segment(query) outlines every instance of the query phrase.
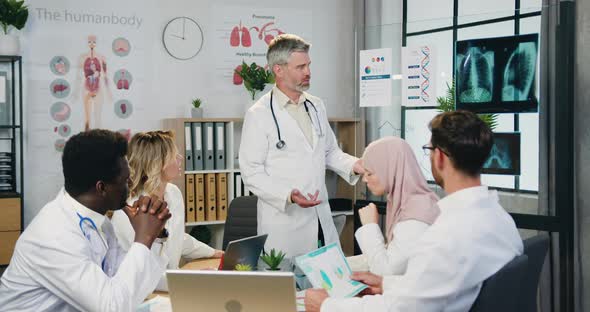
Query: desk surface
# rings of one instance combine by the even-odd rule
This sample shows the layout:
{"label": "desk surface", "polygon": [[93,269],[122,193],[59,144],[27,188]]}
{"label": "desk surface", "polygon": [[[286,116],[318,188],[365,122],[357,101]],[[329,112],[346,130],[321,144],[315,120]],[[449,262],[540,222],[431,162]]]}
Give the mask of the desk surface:
{"label": "desk surface", "polygon": [[185,264],[181,269],[184,270],[195,270],[212,269],[216,269],[218,268],[220,263],[220,259],[219,258],[215,258],[213,259],[200,259],[194,260]]}
{"label": "desk surface", "polygon": [[[209,258],[205,259],[197,259],[187,263],[180,268],[183,270],[197,270],[214,269],[218,268],[220,262],[220,258]],[[155,291],[145,299],[147,300],[153,298],[158,295],[168,297],[168,292],[164,291]]]}

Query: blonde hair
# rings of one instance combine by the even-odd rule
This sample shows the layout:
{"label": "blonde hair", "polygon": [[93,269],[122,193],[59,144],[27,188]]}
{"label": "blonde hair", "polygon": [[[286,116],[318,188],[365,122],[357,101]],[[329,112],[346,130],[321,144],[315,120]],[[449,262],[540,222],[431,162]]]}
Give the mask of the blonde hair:
{"label": "blonde hair", "polygon": [[151,131],[147,132],[140,132],[135,134],[130,141],[127,155],[130,168],[130,178],[131,182],[130,189],[130,197],[134,197],[144,193],[152,195],[162,183],[162,173],[165,166],[171,161],[175,160],[178,150],[174,142],[174,132],[170,131]]}

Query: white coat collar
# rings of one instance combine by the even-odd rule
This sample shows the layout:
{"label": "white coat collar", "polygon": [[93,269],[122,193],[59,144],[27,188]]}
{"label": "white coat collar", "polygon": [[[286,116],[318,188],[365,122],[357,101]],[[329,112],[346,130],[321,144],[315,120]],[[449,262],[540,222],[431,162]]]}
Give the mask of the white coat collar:
{"label": "white coat collar", "polygon": [[304,92],[301,94],[297,103],[295,103],[275,85],[272,90],[273,94],[273,101],[276,101],[277,105],[281,110],[285,108],[288,104],[295,104],[299,105],[304,103],[307,98],[307,94]]}
{"label": "white coat collar", "polygon": [[[477,186],[460,190],[453,193],[445,197],[438,201],[438,205],[441,210],[448,210],[452,211],[456,207],[458,202],[462,203],[461,207],[473,202],[477,201],[481,199],[488,198],[491,200],[498,200],[497,191],[489,191],[487,186]],[[475,205],[472,207],[480,207]]]}
{"label": "white coat collar", "polygon": [[102,226],[105,221],[106,217],[105,216],[94,211],[88,208],[80,203],[69,195],[65,189],[62,189],[65,204],[73,208],[75,212],[84,217],[90,218],[96,225],[97,229],[101,229]]}

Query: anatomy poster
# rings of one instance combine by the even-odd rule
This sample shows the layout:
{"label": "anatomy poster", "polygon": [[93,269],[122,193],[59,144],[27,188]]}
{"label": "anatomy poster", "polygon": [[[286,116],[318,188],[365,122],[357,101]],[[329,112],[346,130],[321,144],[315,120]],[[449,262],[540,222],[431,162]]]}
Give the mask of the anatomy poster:
{"label": "anatomy poster", "polygon": [[360,98],[359,103],[360,107],[368,107],[391,106],[392,102],[392,51],[390,47],[381,49],[361,50],[359,57],[359,82],[360,86],[359,93]]}
{"label": "anatomy poster", "polygon": [[433,47],[429,45],[419,45],[421,46],[406,47],[402,48],[402,105],[415,107],[432,106],[436,106],[436,71]]}
{"label": "anatomy poster", "polygon": [[31,165],[27,170],[33,178],[26,180],[30,190],[44,192],[43,177],[61,181],[60,157],[66,141],[73,135],[81,131],[94,128],[104,128],[120,132],[127,136],[132,135],[132,129],[141,128],[142,120],[136,113],[142,110],[142,105],[149,96],[145,84],[146,76],[150,74],[154,41],[152,37],[157,25],[154,21],[155,1],[135,0],[121,2],[112,0],[95,2],[89,7],[85,1],[67,0],[34,0],[29,2],[29,20],[22,39],[24,49],[25,101],[27,142],[26,147],[27,163]]}
{"label": "anatomy poster", "polygon": [[217,5],[213,11],[217,19],[213,22],[214,28],[209,34],[210,39],[213,43],[215,54],[215,68],[214,73],[216,81],[220,81],[216,85],[220,92],[241,92],[246,93],[242,79],[234,72],[244,62],[250,64],[254,62],[263,67],[267,65],[266,56],[268,45],[273,38],[283,33],[293,33],[311,42],[312,26],[312,11],[304,10],[260,8],[254,8],[246,6],[235,6]]}

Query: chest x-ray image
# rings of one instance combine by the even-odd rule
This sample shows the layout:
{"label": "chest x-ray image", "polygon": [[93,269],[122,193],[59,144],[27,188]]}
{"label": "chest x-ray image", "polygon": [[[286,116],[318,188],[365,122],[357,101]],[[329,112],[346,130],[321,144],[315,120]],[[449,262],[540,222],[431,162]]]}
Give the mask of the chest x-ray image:
{"label": "chest x-ray image", "polygon": [[537,111],[538,101],[536,97],[536,80],[538,45],[538,34],[505,37],[467,40],[457,42],[455,59],[456,67],[456,109],[465,109],[479,113],[506,113],[533,112]]}
{"label": "chest x-ray image", "polygon": [[492,97],[494,82],[493,76],[494,62],[494,52],[486,50],[486,47],[470,47],[465,54],[457,54],[458,70],[457,90],[462,90],[457,94],[460,102],[479,103],[492,101]]}
{"label": "chest x-ray image", "polygon": [[494,142],[490,154],[483,167],[482,173],[495,174],[516,175],[520,175],[520,133],[494,133]]}
{"label": "chest x-ray image", "polygon": [[537,50],[535,42],[526,42],[525,43],[521,43],[511,52],[506,65],[504,69],[502,89],[502,101],[525,101],[530,97],[530,92],[533,87],[535,75]]}

